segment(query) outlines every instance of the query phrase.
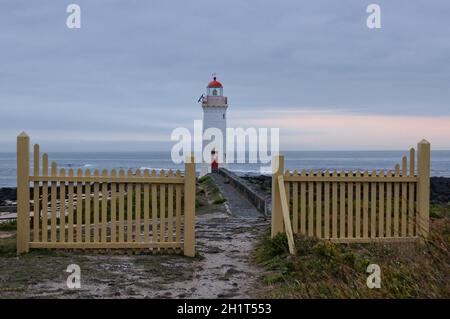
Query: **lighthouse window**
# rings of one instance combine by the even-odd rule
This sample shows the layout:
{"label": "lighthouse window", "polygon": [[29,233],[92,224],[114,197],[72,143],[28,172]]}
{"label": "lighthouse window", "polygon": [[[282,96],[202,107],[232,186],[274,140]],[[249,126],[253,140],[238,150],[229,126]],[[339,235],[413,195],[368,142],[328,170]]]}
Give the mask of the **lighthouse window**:
{"label": "lighthouse window", "polygon": [[217,89],[214,89],[212,93],[213,93],[213,96],[216,96],[217,94]]}
{"label": "lighthouse window", "polygon": [[225,113],[223,113],[223,119],[225,119]]}

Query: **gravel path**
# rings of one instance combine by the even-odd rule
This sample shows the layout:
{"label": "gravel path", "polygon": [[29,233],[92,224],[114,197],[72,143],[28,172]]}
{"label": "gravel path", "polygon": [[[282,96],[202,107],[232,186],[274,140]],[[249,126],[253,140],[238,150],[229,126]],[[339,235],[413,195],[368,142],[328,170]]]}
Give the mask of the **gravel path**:
{"label": "gravel path", "polygon": [[[196,223],[197,249],[200,257],[188,258],[178,255],[117,255],[59,251],[45,252],[34,251],[20,257],[0,257],[0,298],[16,297],[85,298],[234,298],[256,297],[258,290],[258,279],[262,271],[249,261],[249,254],[256,240],[269,225],[257,210],[218,175],[214,175],[213,179],[227,200],[224,211],[213,212],[197,216]],[[78,264],[81,269],[81,289],[67,289],[66,280],[68,275],[65,271],[68,265],[73,263]]]}

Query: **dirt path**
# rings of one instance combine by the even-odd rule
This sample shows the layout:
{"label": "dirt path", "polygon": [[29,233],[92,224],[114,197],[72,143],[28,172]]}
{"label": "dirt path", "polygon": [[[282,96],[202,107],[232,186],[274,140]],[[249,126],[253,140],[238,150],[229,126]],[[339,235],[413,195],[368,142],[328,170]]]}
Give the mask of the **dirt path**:
{"label": "dirt path", "polygon": [[[268,223],[256,209],[229,185],[224,183],[221,176],[213,176],[214,180],[227,200],[225,212],[212,212],[198,216],[196,221],[197,247],[200,256],[195,258],[187,258],[177,255],[115,255],[54,251],[49,252],[35,251],[20,257],[0,257],[0,298],[16,297],[89,298],[222,298],[238,298],[253,297],[257,291],[257,279],[261,271],[249,262],[249,254],[258,236],[268,227]],[[78,264],[81,269],[81,288],[72,290],[67,288],[66,279],[68,275],[65,271],[68,265],[73,263]]]}

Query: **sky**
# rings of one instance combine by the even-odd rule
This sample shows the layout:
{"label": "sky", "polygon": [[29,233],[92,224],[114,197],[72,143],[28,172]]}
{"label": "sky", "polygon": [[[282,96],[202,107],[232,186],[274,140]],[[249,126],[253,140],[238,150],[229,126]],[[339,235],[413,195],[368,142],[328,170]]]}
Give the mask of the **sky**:
{"label": "sky", "polygon": [[[194,121],[202,118],[202,108],[197,102],[214,72],[223,84],[228,103],[228,127],[280,127],[281,150],[407,150],[425,137],[435,149],[450,149],[450,0],[370,0],[330,0],[292,1],[234,0],[221,1],[201,0],[104,1],[60,0],[0,0],[0,151],[15,151],[15,137],[23,130],[30,135],[32,143],[39,143],[44,151],[136,151],[169,150],[176,143],[169,139],[173,129],[183,126],[193,131]],[[68,29],[66,8],[71,2],[81,6],[81,29]],[[381,7],[381,29],[368,29],[366,7],[373,2]]]}

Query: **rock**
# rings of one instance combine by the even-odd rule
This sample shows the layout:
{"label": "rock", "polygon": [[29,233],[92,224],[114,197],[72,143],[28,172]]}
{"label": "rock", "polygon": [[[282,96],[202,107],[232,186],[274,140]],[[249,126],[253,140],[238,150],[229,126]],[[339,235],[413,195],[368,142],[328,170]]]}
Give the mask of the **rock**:
{"label": "rock", "polygon": [[450,178],[442,177],[431,177],[430,182],[430,201],[433,203],[445,204],[450,202]]}
{"label": "rock", "polygon": [[0,188],[0,206],[7,205],[7,201],[15,201],[17,200],[16,189],[15,187],[3,187],[5,188]]}
{"label": "rock", "polygon": [[241,271],[239,271],[234,268],[230,268],[226,271],[225,276],[227,276],[228,277],[238,273],[241,273]]}
{"label": "rock", "polygon": [[210,246],[206,248],[205,252],[207,253],[216,254],[214,253],[219,253],[223,252],[223,249],[221,249],[218,247]]}

